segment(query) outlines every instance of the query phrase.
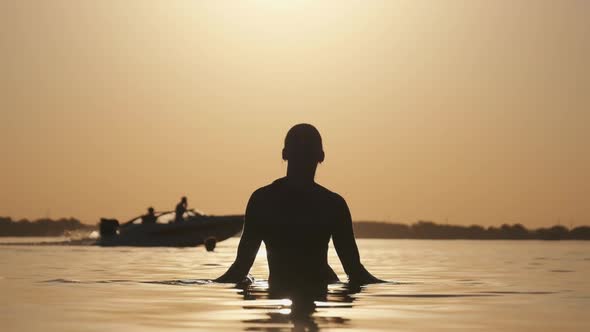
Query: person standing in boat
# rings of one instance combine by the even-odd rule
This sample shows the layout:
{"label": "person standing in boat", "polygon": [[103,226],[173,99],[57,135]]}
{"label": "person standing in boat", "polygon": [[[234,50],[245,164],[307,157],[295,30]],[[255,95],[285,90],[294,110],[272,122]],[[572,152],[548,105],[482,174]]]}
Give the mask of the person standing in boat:
{"label": "person standing in boat", "polygon": [[175,212],[175,217],[174,221],[176,222],[180,222],[184,221],[184,215],[187,211],[188,204],[187,199],[187,197],[182,197],[180,202],[176,205]]}

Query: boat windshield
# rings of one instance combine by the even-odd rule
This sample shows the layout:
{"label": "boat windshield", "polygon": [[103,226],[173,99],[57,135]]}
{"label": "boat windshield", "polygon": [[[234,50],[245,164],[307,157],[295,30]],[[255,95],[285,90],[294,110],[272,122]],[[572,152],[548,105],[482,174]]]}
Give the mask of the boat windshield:
{"label": "boat windshield", "polygon": [[[168,224],[173,222],[175,218],[175,216],[173,212],[167,212],[157,217],[156,222],[158,224]],[[188,210],[183,216],[184,220],[191,218],[200,216],[204,215],[204,214],[197,210]],[[128,223],[130,224],[137,225],[142,224],[142,216],[138,216],[131,222]]]}

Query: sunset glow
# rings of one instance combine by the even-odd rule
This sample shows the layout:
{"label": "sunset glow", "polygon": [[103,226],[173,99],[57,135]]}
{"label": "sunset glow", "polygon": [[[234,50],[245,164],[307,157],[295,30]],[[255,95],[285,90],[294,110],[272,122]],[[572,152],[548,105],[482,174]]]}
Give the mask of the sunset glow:
{"label": "sunset glow", "polygon": [[148,205],[160,210],[171,209],[182,194],[188,196],[190,205],[211,214],[242,213],[251,191],[284,175],[286,165],[281,159],[282,140],[290,126],[304,121],[316,125],[325,139],[326,161],[318,169],[318,182],[346,196],[355,220],[383,220],[409,223],[420,219],[461,224],[494,225],[519,222],[532,227],[557,224],[580,225],[590,222],[590,81],[589,2],[582,1],[257,1],[238,2],[146,1],[18,1],[0,10],[0,46],[3,53],[0,100],[0,214],[17,218],[76,217],[93,224],[103,215],[124,219],[142,213]]}

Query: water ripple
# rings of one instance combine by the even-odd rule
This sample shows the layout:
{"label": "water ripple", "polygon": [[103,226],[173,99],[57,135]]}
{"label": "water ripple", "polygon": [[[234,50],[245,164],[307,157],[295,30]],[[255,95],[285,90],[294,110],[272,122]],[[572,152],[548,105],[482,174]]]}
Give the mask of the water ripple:
{"label": "water ripple", "polygon": [[499,296],[496,294],[477,293],[479,294],[371,294],[372,297],[385,297],[406,298],[450,298],[473,297],[484,297]]}

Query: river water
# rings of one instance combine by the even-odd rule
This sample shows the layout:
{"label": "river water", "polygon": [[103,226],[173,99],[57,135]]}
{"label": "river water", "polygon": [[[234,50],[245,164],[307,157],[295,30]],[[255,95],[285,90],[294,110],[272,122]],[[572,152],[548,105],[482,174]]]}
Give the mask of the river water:
{"label": "river water", "polygon": [[[204,248],[105,248],[86,246],[32,246],[0,245],[0,330],[5,332],[20,331],[219,331],[271,331],[312,330],[332,331],[450,331],[465,330],[504,331],[590,331],[590,242],[496,241],[358,240],[363,263],[375,275],[392,283],[372,285],[354,291],[343,284],[331,285],[327,302],[318,302],[316,312],[306,319],[291,320],[289,300],[268,299],[266,289],[267,266],[263,247],[251,272],[258,279],[252,286],[242,289],[207,281],[223,273],[234,260],[238,238],[219,243],[215,252],[206,252]],[[344,280],[344,272],[332,248],[329,262]],[[18,241],[4,238],[0,242]]]}

